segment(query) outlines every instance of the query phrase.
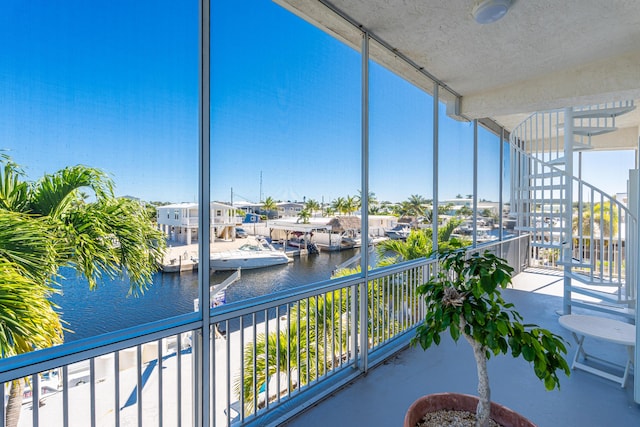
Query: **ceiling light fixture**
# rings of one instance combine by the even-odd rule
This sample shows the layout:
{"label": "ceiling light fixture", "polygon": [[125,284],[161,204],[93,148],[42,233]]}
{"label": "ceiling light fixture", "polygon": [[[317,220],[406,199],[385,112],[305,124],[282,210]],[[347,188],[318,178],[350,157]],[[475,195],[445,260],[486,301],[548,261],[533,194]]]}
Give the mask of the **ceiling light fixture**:
{"label": "ceiling light fixture", "polygon": [[507,13],[512,2],[511,0],[476,0],[472,13],[476,22],[480,24],[486,24],[495,22],[502,18]]}

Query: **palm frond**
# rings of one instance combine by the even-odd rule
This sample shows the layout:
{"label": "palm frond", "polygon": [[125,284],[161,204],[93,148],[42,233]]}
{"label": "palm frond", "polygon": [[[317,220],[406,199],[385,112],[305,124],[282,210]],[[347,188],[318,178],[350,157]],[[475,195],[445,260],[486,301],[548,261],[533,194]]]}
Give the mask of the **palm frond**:
{"label": "palm frond", "polygon": [[37,349],[46,348],[61,343],[63,338],[63,329],[55,306],[50,302],[49,297],[57,290],[29,277],[16,264],[0,257],[0,321],[0,357],[7,357]]}
{"label": "palm frond", "polygon": [[88,279],[90,287],[94,289],[103,274],[113,278],[121,275],[126,272],[131,282],[130,294],[141,294],[152,281],[152,274],[156,272],[166,246],[162,233],[154,228],[143,207],[136,202],[128,199],[106,199],[93,203],[78,206],[66,214],[67,261]]}
{"label": "palm frond", "polygon": [[57,261],[58,257],[55,244],[54,232],[47,220],[43,218],[36,218],[30,215],[0,209],[0,258],[7,262],[16,264],[26,276],[33,280],[44,283],[57,273]]}
{"label": "palm frond", "polygon": [[95,193],[97,200],[113,197],[113,183],[106,173],[98,169],[80,165],[67,167],[53,174],[47,174],[35,183],[30,194],[31,208],[32,212],[45,216],[60,217],[73,203],[81,200],[79,190],[83,188],[91,188]]}
{"label": "palm frond", "polygon": [[0,155],[0,208],[17,212],[24,212],[28,204],[28,195],[29,187],[27,182],[22,181],[23,173],[22,169],[5,154]]}

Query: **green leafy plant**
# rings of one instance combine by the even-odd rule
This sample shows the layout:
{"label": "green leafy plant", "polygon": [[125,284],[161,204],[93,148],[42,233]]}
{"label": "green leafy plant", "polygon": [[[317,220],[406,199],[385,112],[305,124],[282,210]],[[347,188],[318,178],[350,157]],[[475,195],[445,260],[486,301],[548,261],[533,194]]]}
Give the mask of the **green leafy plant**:
{"label": "green leafy plant", "polygon": [[525,324],[521,315],[514,309],[514,305],[503,300],[500,290],[511,284],[512,268],[502,259],[488,252],[468,254],[465,250],[440,252],[438,256],[441,267],[437,274],[418,288],[418,293],[423,296],[427,307],[424,323],[418,327],[411,344],[419,343],[424,350],[441,341],[441,334],[447,330],[456,343],[462,335],[471,345],[477,365],[479,402],[476,412],[476,426],[488,426],[490,418],[490,392],[487,368],[487,360],[493,355],[510,353],[514,357],[521,357],[532,363],[536,376],[542,380],[549,391],[560,386],[557,371],[563,371],[567,376],[571,373],[563,355],[566,351],[564,338],[536,325]]}

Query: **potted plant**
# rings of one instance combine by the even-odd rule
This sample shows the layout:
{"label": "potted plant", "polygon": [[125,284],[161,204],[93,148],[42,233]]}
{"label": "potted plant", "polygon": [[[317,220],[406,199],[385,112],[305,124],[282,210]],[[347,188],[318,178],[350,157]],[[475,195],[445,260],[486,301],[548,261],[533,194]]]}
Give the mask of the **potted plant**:
{"label": "potted plant", "polygon": [[[513,357],[521,357],[532,363],[536,376],[541,379],[548,390],[559,387],[558,370],[562,371],[568,376],[570,372],[568,365],[563,356],[566,352],[565,342],[563,338],[535,325],[523,323],[523,318],[514,308],[513,304],[507,302],[502,298],[500,290],[510,284],[513,270],[504,260],[488,252],[467,254],[465,250],[440,252],[437,256],[441,266],[437,274],[418,288],[418,293],[423,296],[427,308],[424,322],[417,328],[416,335],[412,340],[413,345],[419,343],[426,351],[432,344],[439,345],[442,335],[447,329],[456,343],[461,336],[471,344],[476,361],[478,377],[478,394],[476,411],[476,426],[483,427],[489,426],[491,407],[487,362],[492,353],[496,355],[510,352]],[[411,415],[408,411],[404,427],[414,427],[424,414]],[[416,402],[411,409],[422,408],[430,404]],[[457,400],[467,400],[473,396],[458,395]]]}

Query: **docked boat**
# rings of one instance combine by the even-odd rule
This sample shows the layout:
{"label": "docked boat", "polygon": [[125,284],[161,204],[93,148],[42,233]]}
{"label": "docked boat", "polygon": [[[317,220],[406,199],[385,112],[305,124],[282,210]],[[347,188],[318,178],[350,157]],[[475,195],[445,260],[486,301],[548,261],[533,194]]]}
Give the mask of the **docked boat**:
{"label": "docked boat", "polygon": [[264,239],[260,239],[254,244],[247,243],[241,246],[237,249],[221,252],[213,253],[210,256],[210,268],[216,270],[237,270],[238,268],[245,269],[253,269],[285,264],[292,260],[283,252],[278,251]]}
{"label": "docked boat", "polygon": [[353,229],[349,229],[342,232],[340,236],[341,239],[340,244],[342,249],[348,249],[357,248],[361,247],[361,238],[359,230]]}
{"label": "docked boat", "polygon": [[385,235],[389,238],[393,240],[403,240],[407,238],[411,231],[410,227],[404,224],[399,224],[394,227],[390,229],[385,230]]}

